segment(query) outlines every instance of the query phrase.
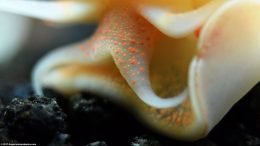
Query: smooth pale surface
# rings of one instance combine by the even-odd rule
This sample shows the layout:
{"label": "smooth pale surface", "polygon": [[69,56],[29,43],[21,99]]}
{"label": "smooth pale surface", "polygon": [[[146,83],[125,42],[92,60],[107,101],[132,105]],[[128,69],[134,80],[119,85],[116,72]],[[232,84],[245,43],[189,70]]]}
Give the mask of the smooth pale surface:
{"label": "smooth pale surface", "polygon": [[[162,32],[168,36],[177,38],[186,36],[190,34],[200,27],[202,26],[202,25],[207,19],[223,2],[223,0],[216,0],[210,2],[203,6],[191,11],[183,12],[177,12],[166,7],[153,6],[145,5],[140,5],[139,11],[147,20],[155,26]],[[197,2],[196,5],[198,5]]]}
{"label": "smooth pale surface", "polygon": [[16,55],[22,47],[23,41],[24,43],[26,39],[29,32],[30,22],[31,21],[27,18],[12,14],[0,12],[0,25],[1,23],[0,32],[0,64],[4,64],[6,63]]}
{"label": "smooth pale surface", "polygon": [[42,91],[44,76],[50,72],[54,69],[64,66],[73,64],[98,64],[103,64],[103,62],[109,62],[109,55],[108,53],[98,56],[94,61],[92,58],[88,59],[81,47],[85,42],[83,40],[83,42],[75,44],[70,45],[56,50],[49,54],[38,63],[33,71],[32,77],[34,89],[38,94],[43,94]]}
{"label": "smooth pale surface", "polygon": [[260,33],[259,29],[260,23],[260,1],[248,0],[246,1],[232,1],[227,3],[216,12],[209,20],[203,29],[201,35],[199,45],[200,50],[191,67],[190,82],[190,87],[192,95],[196,97],[201,105],[199,105],[206,114],[205,116],[208,120],[208,130],[211,130],[222,118],[231,107],[236,102],[246,94],[260,79]]}
{"label": "smooth pale surface", "polygon": [[11,0],[13,1],[5,0],[0,0],[0,11],[3,11],[17,14],[45,20],[62,23],[69,23],[82,21],[87,22],[97,21],[97,20],[102,13],[106,4],[104,0],[97,0],[75,1],[48,1],[50,2],[44,1],[39,1],[17,0]]}

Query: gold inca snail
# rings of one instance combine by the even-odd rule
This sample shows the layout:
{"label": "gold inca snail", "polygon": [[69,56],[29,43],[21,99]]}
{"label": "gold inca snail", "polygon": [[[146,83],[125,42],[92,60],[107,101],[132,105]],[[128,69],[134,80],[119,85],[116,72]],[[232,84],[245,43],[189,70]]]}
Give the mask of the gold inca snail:
{"label": "gold inca snail", "polygon": [[260,80],[260,0],[254,0],[123,0],[94,0],[72,1],[61,1],[43,2],[18,0],[20,1],[0,1],[0,10],[11,12],[60,23],[88,22],[99,20],[98,28],[91,38],[78,43],[55,50],[42,59],[36,67],[33,73],[33,84],[37,93],[42,94],[42,87],[51,87],[65,94],[70,94],[84,90],[98,94],[109,96],[114,100],[125,105],[135,112],[138,117],[155,129],[169,136],[185,140],[194,140],[205,136],[216,125],[232,106],[236,102],[248,92]]}

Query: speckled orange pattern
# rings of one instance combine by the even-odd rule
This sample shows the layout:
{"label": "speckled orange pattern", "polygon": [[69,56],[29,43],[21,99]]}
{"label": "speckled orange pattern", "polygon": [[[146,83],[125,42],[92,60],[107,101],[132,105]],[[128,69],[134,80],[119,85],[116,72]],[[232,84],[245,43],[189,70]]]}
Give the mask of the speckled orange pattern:
{"label": "speckled orange pattern", "polygon": [[152,113],[154,118],[152,119],[155,121],[159,121],[165,123],[163,124],[167,124],[167,126],[172,128],[181,127],[186,127],[193,123],[194,117],[192,110],[191,104],[189,99],[187,99],[187,100],[177,107],[173,108],[161,109],[154,108],[152,107],[148,107],[148,111]]}
{"label": "speckled orange pattern", "polygon": [[87,58],[95,58],[96,53],[107,51],[111,51],[113,57],[117,65],[120,69],[120,72],[126,75],[132,85],[139,81],[146,80],[139,75],[144,73],[147,74],[147,63],[143,61],[150,56],[146,53],[152,50],[156,41],[159,37],[158,36],[160,33],[149,23],[132,9],[124,7],[118,7],[108,11],[103,17],[100,23],[99,27],[93,37],[80,47],[85,54]]}
{"label": "speckled orange pattern", "polygon": [[[149,59],[149,55],[154,47],[155,43],[159,39],[161,34],[149,23],[142,17],[135,12],[134,9],[125,7],[118,7],[110,10],[105,14],[101,20],[98,28],[94,35],[84,44],[80,48],[85,52],[86,57],[91,58],[95,58],[95,55],[97,52],[108,51],[110,50],[116,63],[119,67],[121,72],[131,79],[130,84],[134,86],[137,82],[141,82],[145,80],[140,74],[149,72],[148,65],[143,60]],[[152,107],[148,107],[148,112],[152,112],[152,115],[154,115],[154,120],[158,120],[166,123],[173,128],[177,126],[187,126],[191,124],[193,119],[192,107],[188,98],[184,103],[177,107],[173,108],[161,109],[157,109]],[[180,85],[180,87],[174,87],[179,89],[174,89],[179,91],[180,91],[187,85]],[[162,79],[159,77],[155,77],[155,79]],[[174,81],[170,80],[171,84]],[[161,91],[163,90],[157,89]]]}

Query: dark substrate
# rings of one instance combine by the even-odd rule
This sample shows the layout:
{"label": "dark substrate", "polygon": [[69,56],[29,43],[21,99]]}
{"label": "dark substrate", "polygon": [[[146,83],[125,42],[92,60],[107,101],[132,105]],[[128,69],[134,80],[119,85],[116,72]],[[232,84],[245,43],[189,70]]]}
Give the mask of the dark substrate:
{"label": "dark substrate", "polygon": [[69,146],[156,146],[260,146],[260,83],[245,96],[242,100],[238,102],[224,118],[211,132],[206,138],[193,142],[183,142],[174,140],[155,133],[140,123],[128,112],[122,107],[113,103],[107,99],[99,97],[95,95],[84,93],[79,94],[72,97],[65,97],[53,91],[49,90],[45,92],[46,97],[39,98],[35,96],[29,84],[14,84],[10,85],[2,85],[0,88],[0,119],[0,139],[1,143],[35,143],[38,145],[60,146],[64,145]]}

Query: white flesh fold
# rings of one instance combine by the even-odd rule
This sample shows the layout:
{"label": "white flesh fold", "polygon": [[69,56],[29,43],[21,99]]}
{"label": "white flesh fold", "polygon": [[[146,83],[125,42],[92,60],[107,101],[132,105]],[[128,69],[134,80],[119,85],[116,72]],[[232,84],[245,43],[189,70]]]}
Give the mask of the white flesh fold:
{"label": "white flesh fold", "polygon": [[[40,95],[42,95],[43,94],[42,89],[44,85],[41,83],[43,83],[43,79],[45,76],[47,74],[53,70],[61,66],[72,64],[90,64],[101,63],[102,61],[106,62],[108,57],[109,59],[109,54],[102,50],[104,52],[94,52],[99,54],[100,55],[93,54],[95,58],[95,60],[92,59],[94,58],[88,58],[81,49],[82,43],[77,43],[79,44],[75,44],[64,47],[61,48],[56,50],[49,54],[41,60],[39,62],[34,69],[32,75],[33,86],[36,93]],[[99,53],[105,53],[102,55]]]}
{"label": "white flesh fold", "polygon": [[139,10],[141,14],[142,15],[151,23],[159,29],[160,31],[168,36],[176,38],[184,37],[190,34],[203,25],[203,24],[207,19],[223,2],[223,0],[214,0],[203,6],[197,9],[191,11],[180,13],[173,12],[164,8],[152,6],[146,6],[144,5],[140,6]]}
{"label": "white flesh fold", "polygon": [[62,23],[68,23],[82,21],[95,21],[100,14],[103,9],[105,4],[102,4],[102,0],[98,0],[94,1],[95,0],[81,1],[42,1],[20,0],[0,0],[0,11],[3,11],[17,14],[39,19]]}
{"label": "white flesh fold", "polygon": [[217,12],[213,14],[203,28],[199,41],[199,53],[194,59],[191,66],[189,83],[192,100],[197,102],[199,107],[208,121],[208,131],[210,131],[223,117],[234,104],[241,98],[260,80],[260,32],[259,28],[260,24],[260,2],[256,0],[248,0],[246,1],[231,1],[222,6]]}

